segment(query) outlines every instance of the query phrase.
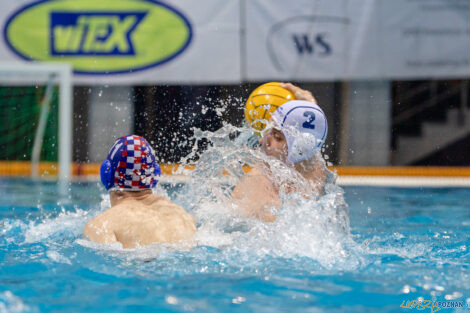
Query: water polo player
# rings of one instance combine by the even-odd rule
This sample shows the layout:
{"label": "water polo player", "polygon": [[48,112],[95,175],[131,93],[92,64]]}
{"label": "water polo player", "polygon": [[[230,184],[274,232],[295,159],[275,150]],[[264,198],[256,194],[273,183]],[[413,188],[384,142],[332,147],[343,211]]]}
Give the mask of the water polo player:
{"label": "water polo player", "polygon": [[156,161],[153,149],[145,139],[139,136],[130,135],[119,138],[112,147],[107,158],[101,166],[101,181],[110,194],[111,208],[100,214],[87,223],[83,234],[91,240],[104,244],[120,242],[124,248],[132,248],[157,242],[176,242],[191,239],[195,232],[196,228],[193,218],[183,209],[162,196],[153,193],[152,189],[157,185],[157,179],[160,174],[160,167]]}
{"label": "water polo player", "polygon": [[[317,195],[323,192],[327,170],[319,152],[326,138],[328,128],[325,114],[319,106],[311,93],[291,84],[280,84],[284,88],[290,90],[295,96],[297,100],[287,101],[276,109],[271,118],[268,126],[260,139],[261,149],[268,155],[277,159],[294,168],[310,185]],[[301,192],[293,182],[290,186],[281,186],[279,181],[268,167],[263,170],[255,166],[241,181],[234,189],[232,196],[242,208],[244,215],[258,218],[265,221],[274,221],[275,217],[268,208],[281,206],[280,190],[287,192],[297,191]]]}

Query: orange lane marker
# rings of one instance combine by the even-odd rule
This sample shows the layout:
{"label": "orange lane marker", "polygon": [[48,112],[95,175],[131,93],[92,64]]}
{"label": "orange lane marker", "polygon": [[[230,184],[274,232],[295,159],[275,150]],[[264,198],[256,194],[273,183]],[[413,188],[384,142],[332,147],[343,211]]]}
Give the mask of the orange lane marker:
{"label": "orange lane marker", "polygon": [[[336,171],[339,176],[398,176],[421,177],[470,177],[470,167],[427,167],[421,166],[399,167],[366,167],[352,166],[348,167],[334,166],[328,168],[333,171]],[[0,161],[0,176],[31,176],[31,163],[27,161]],[[100,169],[100,164],[92,163],[72,163],[72,172],[73,176],[95,176],[99,175]],[[187,171],[191,171],[195,169],[195,165],[167,164],[161,164],[162,175],[174,175]],[[58,164],[53,162],[41,162],[39,168],[41,175],[48,176],[56,176],[58,172]],[[245,173],[250,170],[250,166],[244,166],[243,169]],[[222,173],[227,176],[227,170]],[[181,171],[182,168],[186,171]]]}

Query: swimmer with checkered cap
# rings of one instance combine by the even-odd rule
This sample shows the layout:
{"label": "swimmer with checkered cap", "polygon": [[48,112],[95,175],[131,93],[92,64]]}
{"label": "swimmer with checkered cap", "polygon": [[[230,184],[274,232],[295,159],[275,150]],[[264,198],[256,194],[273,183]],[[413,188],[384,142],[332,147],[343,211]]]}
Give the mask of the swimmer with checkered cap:
{"label": "swimmer with checkered cap", "polygon": [[143,137],[132,135],[119,137],[112,147],[107,158],[102,164],[100,173],[103,185],[109,191],[111,207],[88,222],[85,227],[84,234],[90,240],[104,244],[111,244],[119,241],[123,248],[133,248],[159,242],[177,242],[188,243],[193,236],[196,230],[194,219],[183,209],[162,196],[153,193],[152,189],[157,185],[157,179],[160,175],[160,168],[156,160],[153,148]]}
{"label": "swimmer with checkered cap", "polygon": [[106,160],[102,163],[100,172],[101,176],[101,181],[107,190],[113,189],[118,190],[138,191],[155,187],[157,183],[157,179],[160,175],[160,166],[156,161],[154,151],[150,144],[142,137],[132,135],[118,138],[111,149]]}

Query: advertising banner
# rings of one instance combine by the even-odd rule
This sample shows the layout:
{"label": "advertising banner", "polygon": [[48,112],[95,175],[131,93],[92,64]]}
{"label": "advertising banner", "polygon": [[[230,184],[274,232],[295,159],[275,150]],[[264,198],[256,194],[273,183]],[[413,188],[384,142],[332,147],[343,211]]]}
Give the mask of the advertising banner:
{"label": "advertising banner", "polygon": [[247,1],[246,18],[247,79],[252,80],[261,80],[275,78],[284,80],[301,79],[332,79],[341,77],[345,70],[348,56],[347,41],[351,22],[345,9],[346,1],[321,2],[304,0],[290,2],[288,6],[284,1]]}
{"label": "advertising banner", "polygon": [[351,0],[316,1],[300,0],[289,2],[278,0],[255,0],[246,2],[246,80],[324,80],[375,79],[412,79],[435,77],[461,77],[470,75],[470,64],[467,49],[470,45],[470,2],[462,0],[447,1],[439,0],[365,0],[361,1]]}
{"label": "advertising banner", "polygon": [[380,10],[378,14],[381,18],[381,39],[380,46],[384,61],[383,64],[385,77],[415,78],[438,77],[470,77],[470,55],[468,51],[470,47],[470,1],[464,0],[445,1],[441,0],[400,0],[388,1],[382,0]]}
{"label": "advertising banner", "polygon": [[27,61],[68,62],[73,65],[75,82],[80,84],[130,84],[179,83],[236,82],[240,81],[240,69],[239,2],[235,0],[228,1],[204,0],[204,6],[189,0],[178,0],[162,2],[150,0],[59,0],[25,1],[5,1],[1,3],[0,19],[3,29],[3,39],[0,44],[0,61]]}
{"label": "advertising banner", "polygon": [[0,43],[0,62],[69,62],[74,68],[74,82],[78,84],[121,84],[128,85],[151,84],[219,84],[249,81],[284,80],[325,81],[363,79],[413,79],[470,77],[470,57],[467,52],[470,42],[470,2],[466,0],[328,0],[225,0],[99,0],[17,0],[1,2],[0,21],[3,31]]}

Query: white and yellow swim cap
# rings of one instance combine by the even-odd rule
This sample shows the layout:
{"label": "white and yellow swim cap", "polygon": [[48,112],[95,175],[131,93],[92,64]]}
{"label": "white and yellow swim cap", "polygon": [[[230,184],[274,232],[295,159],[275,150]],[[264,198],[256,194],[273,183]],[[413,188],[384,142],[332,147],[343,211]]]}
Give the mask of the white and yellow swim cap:
{"label": "white and yellow swim cap", "polygon": [[326,139],[328,128],[326,116],[320,107],[316,103],[302,100],[293,100],[285,103],[276,110],[272,116],[273,119],[280,128],[286,138],[288,149],[288,154],[286,162],[290,164],[313,158],[316,150],[321,148]]}

